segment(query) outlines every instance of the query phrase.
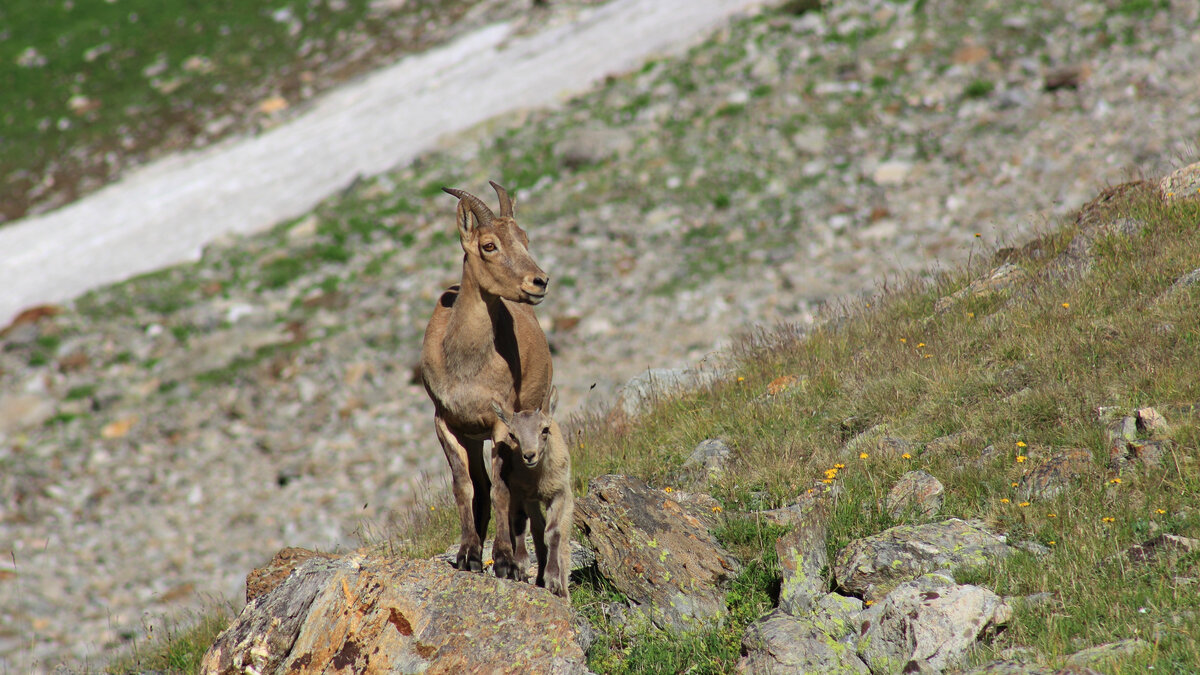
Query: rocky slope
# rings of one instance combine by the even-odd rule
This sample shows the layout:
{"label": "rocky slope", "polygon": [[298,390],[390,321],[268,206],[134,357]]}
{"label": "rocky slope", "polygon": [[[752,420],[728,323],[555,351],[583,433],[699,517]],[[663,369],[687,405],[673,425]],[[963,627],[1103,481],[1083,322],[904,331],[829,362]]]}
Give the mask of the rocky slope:
{"label": "rocky slope", "polygon": [[394,174],[364,181],[311,214],[263,236],[219,242],[200,262],[92,293],[69,306],[30,312],[4,332],[0,354],[0,543],[0,664],[18,672],[52,668],[62,661],[93,666],[142,633],[142,621],[203,606],[210,598],[241,598],[243,575],[285,544],[325,549],[354,546],[362,529],[384,531],[427,490],[440,490],[446,474],[429,421],[429,404],[411,372],[431,302],[457,274],[451,199],[437,192],[444,183],[483,193],[489,177],[515,188],[535,256],[555,280],[540,313],[550,333],[564,409],[596,404],[647,367],[692,364],[754,325],[809,321],[822,304],[871,290],[884,279],[966,259],[989,245],[1016,240],[1130,173],[1160,174],[1191,152],[1200,133],[1200,93],[1192,84],[1200,50],[1200,10],[1192,3],[962,3],[932,1],[903,4],[855,0],[818,12],[771,10],[735,23],[682,59],[653,63],[555,111],[491,123]]}

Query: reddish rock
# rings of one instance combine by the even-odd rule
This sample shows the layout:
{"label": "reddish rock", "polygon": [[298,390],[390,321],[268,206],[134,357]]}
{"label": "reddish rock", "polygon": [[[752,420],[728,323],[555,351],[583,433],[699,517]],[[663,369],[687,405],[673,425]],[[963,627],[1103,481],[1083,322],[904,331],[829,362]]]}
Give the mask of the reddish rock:
{"label": "reddish rock", "polygon": [[586,673],[585,656],[570,603],[532,585],[507,582],[488,575],[461,572],[432,561],[385,559],[353,554],[336,558],[318,556],[307,559],[271,591],[256,598],[210,648],[201,663],[200,672],[207,674],[321,672],[422,672],[428,675],[476,672],[499,673]]}

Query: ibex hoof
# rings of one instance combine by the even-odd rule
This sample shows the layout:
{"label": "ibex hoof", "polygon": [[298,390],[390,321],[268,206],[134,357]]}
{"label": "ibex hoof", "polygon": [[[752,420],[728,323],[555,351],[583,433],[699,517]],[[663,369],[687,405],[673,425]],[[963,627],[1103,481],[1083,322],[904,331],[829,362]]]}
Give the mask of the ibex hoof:
{"label": "ibex hoof", "polygon": [[497,578],[516,580],[520,581],[524,579],[518,566],[514,561],[505,559],[497,559],[494,564],[494,571]]}
{"label": "ibex hoof", "polygon": [[458,552],[455,565],[458,570],[468,570],[474,572],[483,572],[482,555],[482,551],[480,547],[471,547],[467,545],[463,545]]}
{"label": "ibex hoof", "polygon": [[548,579],[545,587],[548,591],[557,596],[565,598],[569,598],[569,591],[567,585],[556,579]]}

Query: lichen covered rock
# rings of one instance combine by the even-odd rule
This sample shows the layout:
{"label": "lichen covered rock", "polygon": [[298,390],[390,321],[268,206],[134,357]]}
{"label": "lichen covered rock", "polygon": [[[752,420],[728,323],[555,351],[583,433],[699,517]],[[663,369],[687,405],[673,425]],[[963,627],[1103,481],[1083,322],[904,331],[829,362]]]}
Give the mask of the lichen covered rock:
{"label": "lichen covered rock", "polygon": [[802,673],[825,674],[868,674],[870,670],[855,653],[853,646],[826,633],[810,620],[796,618],[777,610],[748,627],[742,642],[747,653],[738,664],[738,672],[755,674]]}
{"label": "lichen covered rock", "polygon": [[979,635],[989,628],[1006,622],[1012,617],[1012,610],[999,596],[985,588],[969,585],[958,585],[946,573],[933,573],[900,585],[883,600],[860,614],[858,619],[861,623],[857,652],[873,673],[938,672],[962,665],[969,650]]}
{"label": "lichen covered rock", "polygon": [[862,596],[868,600],[878,600],[902,582],[914,579],[925,573],[944,568],[978,567],[1007,556],[1013,551],[1002,539],[979,524],[957,519],[950,519],[942,522],[913,526],[897,526],[875,535],[854,541],[838,553],[834,567],[836,582],[846,592]]}
{"label": "lichen covered rock", "polygon": [[716,542],[708,530],[718,522],[716,502],[706,495],[688,495],[651,488],[640,480],[625,476],[607,475],[592,479],[587,496],[576,501],[576,523],[596,551],[599,572],[606,578],[654,623],[664,628],[691,630],[726,613],[725,586],[740,568],[736,560]]}

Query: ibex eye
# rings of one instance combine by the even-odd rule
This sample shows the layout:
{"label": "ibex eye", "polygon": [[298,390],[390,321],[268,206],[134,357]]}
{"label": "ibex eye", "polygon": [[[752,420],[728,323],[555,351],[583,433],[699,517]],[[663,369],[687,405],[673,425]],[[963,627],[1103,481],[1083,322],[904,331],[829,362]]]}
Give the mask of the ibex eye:
{"label": "ibex eye", "polygon": [[550,432],[549,428],[545,427],[542,431],[542,435],[545,436],[549,434]]}
{"label": "ibex eye", "polygon": [[485,252],[493,252],[497,250],[496,244],[489,242],[483,245],[482,247]]}

